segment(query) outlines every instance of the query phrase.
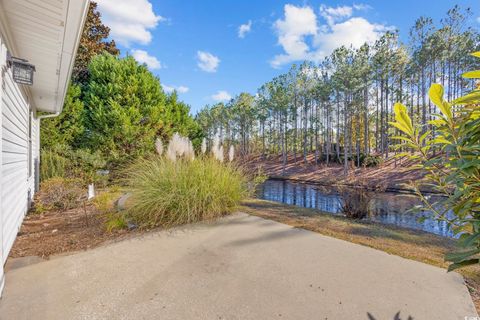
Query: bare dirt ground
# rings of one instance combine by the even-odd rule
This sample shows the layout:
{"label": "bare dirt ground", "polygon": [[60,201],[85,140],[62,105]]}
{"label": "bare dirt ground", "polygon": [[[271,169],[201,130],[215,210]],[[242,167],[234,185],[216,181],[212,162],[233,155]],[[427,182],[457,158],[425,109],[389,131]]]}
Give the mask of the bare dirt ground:
{"label": "bare dirt ground", "polygon": [[293,155],[289,155],[285,169],[283,171],[282,158],[278,156],[264,159],[260,156],[252,157],[244,160],[244,165],[251,170],[256,170],[260,169],[267,175],[271,177],[279,177],[288,179],[305,181],[318,183],[326,185],[351,185],[360,183],[372,187],[379,187],[397,189],[405,189],[410,181],[414,181],[419,179],[424,175],[419,171],[410,171],[406,169],[413,163],[406,159],[387,159],[384,163],[377,167],[365,168],[357,168],[351,165],[347,176],[344,175],[344,169],[342,164],[331,163],[327,166],[325,163],[315,164],[314,155],[310,154],[307,158],[307,163],[304,163],[303,158],[297,155],[297,162],[294,161]]}

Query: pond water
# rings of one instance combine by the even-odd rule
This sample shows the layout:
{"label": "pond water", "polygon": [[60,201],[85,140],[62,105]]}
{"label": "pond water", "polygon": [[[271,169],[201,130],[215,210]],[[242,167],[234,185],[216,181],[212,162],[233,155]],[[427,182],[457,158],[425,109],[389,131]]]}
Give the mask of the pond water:
{"label": "pond water", "polygon": [[[399,193],[385,192],[374,193],[370,206],[369,212],[365,220],[387,224],[390,224],[401,227],[420,230],[447,237],[453,237],[453,233],[449,228],[446,222],[435,220],[432,213],[427,211],[419,212],[406,212],[415,206],[420,204],[420,201],[412,195]],[[278,202],[301,207],[317,209],[321,211],[337,215],[341,215],[342,199],[341,193],[334,188],[293,182],[280,180],[268,180],[257,189],[257,197],[261,199]]]}

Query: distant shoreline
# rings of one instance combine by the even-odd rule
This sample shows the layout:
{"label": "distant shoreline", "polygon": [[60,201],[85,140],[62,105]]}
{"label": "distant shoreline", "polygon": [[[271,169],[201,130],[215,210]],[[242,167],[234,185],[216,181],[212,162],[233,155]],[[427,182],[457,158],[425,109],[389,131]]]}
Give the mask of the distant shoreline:
{"label": "distant shoreline", "polygon": [[[346,177],[343,172],[343,165],[331,162],[328,166],[324,163],[315,164],[314,154],[307,155],[306,165],[299,156],[295,162],[290,154],[284,170],[281,157],[269,157],[264,159],[260,156],[252,157],[245,159],[243,165],[250,171],[260,171],[270,179],[275,180],[284,180],[299,183],[312,184],[322,186],[364,187],[371,190],[380,190],[386,192],[391,192],[409,194],[415,194],[414,190],[408,187],[408,182],[418,180],[422,178],[424,174],[418,170],[409,170],[407,169],[412,163],[406,160],[402,160],[392,158],[386,159],[384,163],[376,167],[353,167],[349,169],[349,173]],[[433,190],[423,189],[422,191],[426,193],[439,194]]]}

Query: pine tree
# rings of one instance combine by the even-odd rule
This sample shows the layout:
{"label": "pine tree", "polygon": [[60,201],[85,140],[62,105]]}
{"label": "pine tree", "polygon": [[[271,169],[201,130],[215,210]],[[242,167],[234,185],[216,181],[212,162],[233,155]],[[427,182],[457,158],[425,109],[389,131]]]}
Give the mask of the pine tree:
{"label": "pine tree", "polygon": [[119,51],[114,40],[107,41],[110,32],[110,28],[103,24],[101,20],[101,14],[97,11],[97,2],[91,2],[89,8],[82,35],[74,64],[72,75],[72,79],[74,83],[85,84],[88,77],[88,65],[93,57],[105,51],[115,56],[119,54]]}

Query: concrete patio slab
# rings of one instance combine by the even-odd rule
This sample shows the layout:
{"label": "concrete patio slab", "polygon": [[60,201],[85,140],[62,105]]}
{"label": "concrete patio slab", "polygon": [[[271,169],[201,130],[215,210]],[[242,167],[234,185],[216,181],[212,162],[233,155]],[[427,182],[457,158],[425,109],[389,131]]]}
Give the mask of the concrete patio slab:
{"label": "concrete patio slab", "polygon": [[460,275],[424,264],[408,260],[379,251],[245,214],[237,214],[213,224],[192,226],[167,232],[159,232],[75,254],[12,269],[7,272],[5,290],[0,305],[0,319],[263,319],[461,319],[478,315]]}

